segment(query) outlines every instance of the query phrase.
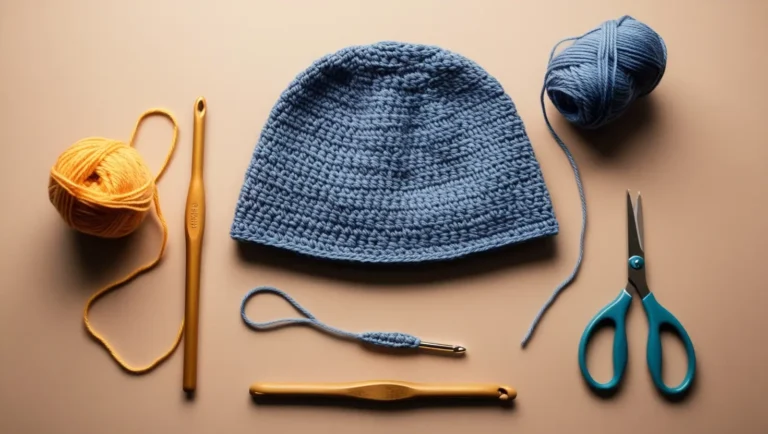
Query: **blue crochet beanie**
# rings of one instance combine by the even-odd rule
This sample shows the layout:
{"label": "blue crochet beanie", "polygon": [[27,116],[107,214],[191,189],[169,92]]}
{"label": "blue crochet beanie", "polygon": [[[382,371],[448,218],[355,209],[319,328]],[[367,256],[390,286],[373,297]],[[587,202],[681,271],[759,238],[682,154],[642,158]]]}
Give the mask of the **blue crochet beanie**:
{"label": "blue crochet beanie", "polygon": [[438,47],[394,42],[383,42],[370,45],[348,47],[318,60],[294,79],[274,106],[253,153],[237,203],[230,235],[236,240],[274,246],[317,257],[363,262],[410,262],[448,259],[558,233],[558,224],[539,165],[514,103],[496,80],[471,60]]}

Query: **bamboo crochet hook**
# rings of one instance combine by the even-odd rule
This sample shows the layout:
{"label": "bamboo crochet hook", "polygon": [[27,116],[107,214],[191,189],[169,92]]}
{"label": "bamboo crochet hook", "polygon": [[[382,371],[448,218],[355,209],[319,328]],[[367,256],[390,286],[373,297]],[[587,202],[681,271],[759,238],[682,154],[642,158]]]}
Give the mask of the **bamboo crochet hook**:
{"label": "bamboo crochet hook", "polygon": [[337,383],[262,383],[258,382],[251,385],[249,391],[253,397],[309,397],[350,398],[371,401],[401,401],[422,398],[486,398],[501,401],[510,401],[516,398],[517,393],[514,388],[504,385],[480,383],[453,384],[429,383],[418,383],[403,381],[380,380],[372,381]]}
{"label": "bamboo crochet hook", "polygon": [[194,107],[193,148],[191,176],[186,205],[185,222],[186,244],[185,336],[184,347],[183,390],[189,394],[193,394],[196,388],[198,345],[199,299],[201,255],[205,218],[205,197],[203,177],[203,168],[205,125],[207,106],[206,100],[201,97],[196,100]]}

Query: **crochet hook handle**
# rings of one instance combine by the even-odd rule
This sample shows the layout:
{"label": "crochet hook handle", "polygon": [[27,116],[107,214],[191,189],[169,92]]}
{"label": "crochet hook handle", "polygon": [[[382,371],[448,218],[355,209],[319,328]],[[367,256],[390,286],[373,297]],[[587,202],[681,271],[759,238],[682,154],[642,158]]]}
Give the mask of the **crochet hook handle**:
{"label": "crochet hook handle", "polygon": [[516,389],[505,385],[478,383],[459,383],[455,384],[419,383],[403,381],[378,380],[369,381],[338,383],[262,383],[258,382],[251,385],[249,389],[250,394],[255,397],[281,396],[286,397],[311,397],[350,398],[371,401],[400,401],[419,398],[487,398],[502,401],[508,401],[516,398],[517,394]]}
{"label": "crochet hook handle", "polygon": [[205,122],[207,104],[205,98],[201,97],[195,101],[194,111],[192,167],[185,214],[186,253],[185,332],[183,378],[183,390],[189,394],[196,390],[198,340],[199,295],[201,255],[205,218],[205,196],[203,178],[203,169]]}

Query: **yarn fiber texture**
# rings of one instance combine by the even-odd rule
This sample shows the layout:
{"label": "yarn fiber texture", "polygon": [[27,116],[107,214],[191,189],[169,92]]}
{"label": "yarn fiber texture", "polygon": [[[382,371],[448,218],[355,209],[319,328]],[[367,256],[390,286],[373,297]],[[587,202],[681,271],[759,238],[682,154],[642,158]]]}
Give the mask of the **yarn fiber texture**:
{"label": "yarn fiber texture", "polygon": [[619,19],[607,21],[591,31],[577,38],[568,38],[560,42],[575,41],[551,60],[547,68],[545,86],[548,96],[556,108],[569,122],[586,129],[598,128],[620,117],[636,99],[649,93],[658,85],[666,70],[667,50],[663,39],[647,25],[629,16],[625,16]]}
{"label": "yarn fiber texture", "polygon": [[87,234],[105,238],[120,238],[134,232],[143,222],[155,199],[156,182],[167,164],[170,152],[158,176],[153,177],[142,157],[132,144],[140,123],[146,117],[156,112],[146,112],[139,120],[129,143],[101,137],[90,137],[78,141],[60,155],[51,170],[48,188],[49,199],[64,220],[70,227]]}
{"label": "yarn fiber texture", "polygon": [[[103,238],[117,238],[127,236],[138,228],[154,206],[162,231],[162,240],[157,256],[124,277],[99,289],[87,300],[83,313],[83,323],[90,336],[101,344],[118,365],[130,374],[141,374],[149,372],[169,358],[178,346],[183,334],[183,321],[170,348],[146,366],[135,366],[124,360],[102,334],[96,331],[88,317],[92,305],[102,297],[143,273],[155,267],[160,261],[167,245],[168,229],[160,205],[157,182],[165,170],[175,149],[178,135],[178,125],[174,115],[163,109],[150,109],[140,116],[128,143],[101,137],[92,137],[80,140],[67,149],[60,155],[50,171],[48,190],[49,199],[63,219],[69,226],[83,233]],[[173,135],[170,149],[157,175],[153,176],[138,151],[133,147],[137,132],[143,120],[152,115],[166,116],[173,124]]]}
{"label": "yarn fiber texture", "polygon": [[244,178],[230,231],[234,240],[270,245],[322,258],[366,262],[410,262],[448,259],[558,233],[558,225],[539,165],[516,107],[497,80],[467,58],[437,47],[396,42],[382,42],[348,47],[320,58],[295,77],[274,106],[258,140]]}
{"label": "yarn fiber texture", "polygon": [[49,199],[68,225],[84,233],[104,238],[118,238],[123,237],[135,231],[143,221],[152,204],[154,189],[154,180],[142,158],[135,149],[119,141],[106,139],[88,138],[80,141],[64,152],[58,160],[52,172],[49,183]]}

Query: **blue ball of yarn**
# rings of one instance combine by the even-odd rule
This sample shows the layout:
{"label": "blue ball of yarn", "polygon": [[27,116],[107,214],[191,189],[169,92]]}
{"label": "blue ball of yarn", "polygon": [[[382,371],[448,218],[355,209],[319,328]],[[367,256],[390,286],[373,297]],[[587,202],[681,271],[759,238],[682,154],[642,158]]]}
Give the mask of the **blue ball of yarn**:
{"label": "blue ball of yarn", "polygon": [[[582,208],[582,220],[579,245],[579,254],[572,272],[558,285],[537,314],[522,341],[522,346],[526,345],[544,314],[563,290],[574,281],[583,259],[587,214],[586,200],[580,174],[575,159],[564,142],[555,131],[548,118],[544,101],[545,91],[556,108],[569,122],[586,129],[598,128],[621,116],[636,99],[649,93],[658,85],[665,71],[667,54],[665,44],[661,37],[651,28],[629,16],[624,16],[617,20],[607,21],[581,36],[566,38],[557,43],[551,52],[543,86],[540,96],[541,107],[546,124],[552,135],[567,157],[573,170]],[[559,45],[567,41],[575,41],[555,57],[554,53]]]}
{"label": "blue ball of yarn", "polygon": [[[658,85],[665,71],[667,55],[665,42],[653,29],[628,15],[616,20],[606,21],[598,27],[578,37],[565,39],[559,42],[552,51],[545,79],[545,89],[554,106],[569,122],[587,129],[598,128],[621,116],[636,99],[649,93]],[[554,51],[560,43],[571,40],[575,42],[553,58]]]}

